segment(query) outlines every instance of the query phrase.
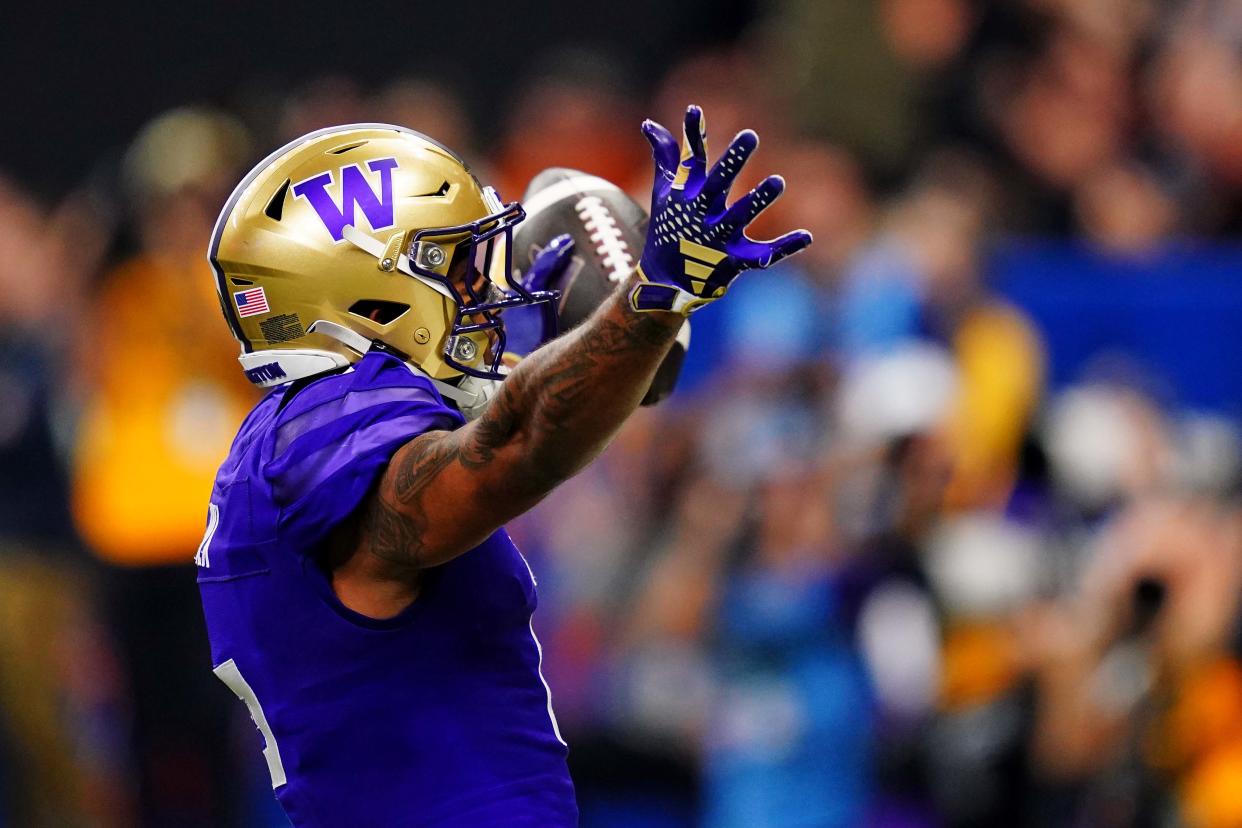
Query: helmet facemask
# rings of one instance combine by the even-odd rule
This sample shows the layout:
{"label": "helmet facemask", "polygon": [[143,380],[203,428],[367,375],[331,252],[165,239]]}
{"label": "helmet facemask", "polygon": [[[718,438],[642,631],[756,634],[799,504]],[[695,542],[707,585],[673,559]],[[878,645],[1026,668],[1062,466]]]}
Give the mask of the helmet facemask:
{"label": "helmet facemask", "polygon": [[[466,375],[483,379],[503,379],[506,336],[501,315],[506,309],[538,306],[547,330],[555,332],[557,291],[528,291],[513,274],[513,235],[515,227],[525,218],[525,211],[516,201],[502,206],[494,190],[487,186],[483,191],[486,202],[493,212],[471,223],[450,227],[421,229],[415,232],[408,243],[406,255],[412,275],[439,285],[454,301],[455,310],[449,334],[445,339],[443,359],[446,364]],[[444,251],[451,246],[451,256]]]}

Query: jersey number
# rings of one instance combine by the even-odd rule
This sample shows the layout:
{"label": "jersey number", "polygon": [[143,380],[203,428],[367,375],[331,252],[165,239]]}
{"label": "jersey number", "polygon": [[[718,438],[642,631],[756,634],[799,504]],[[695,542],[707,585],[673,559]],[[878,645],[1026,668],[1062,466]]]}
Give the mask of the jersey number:
{"label": "jersey number", "polygon": [[219,524],[220,515],[218,505],[209,502],[208,518],[206,531],[194,558],[196,566],[210,568],[210,545]]}
{"label": "jersey number", "polygon": [[273,789],[278,788],[286,783],[286,777],[278,747],[263,710],[253,690],[241,673],[232,658],[212,669],[215,674],[248,708],[251,718],[263,737],[265,744],[263,754],[271,777]]}

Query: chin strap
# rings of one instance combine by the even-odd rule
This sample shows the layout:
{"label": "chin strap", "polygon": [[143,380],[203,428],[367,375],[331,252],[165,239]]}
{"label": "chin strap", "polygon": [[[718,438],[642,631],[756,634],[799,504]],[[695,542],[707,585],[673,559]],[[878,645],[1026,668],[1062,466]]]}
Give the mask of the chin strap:
{"label": "chin strap", "polygon": [[322,319],[314,321],[307,329],[308,333],[318,332],[336,340],[360,355],[364,355],[370,351],[373,345],[372,341],[350,329],[337,323]]}
{"label": "chin strap", "polygon": [[[403,359],[407,367],[428,379],[442,396],[451,399],[468,420],[476,419],[481,414],[497,391],[501,380],[484,380],[472,377],[463,377],[459,384],[455,385],[430,377],[417,366]],[[307,328],[308,333],[317,332],[336,340],[360,355],[364,355],[376,347],[377,343],[340,324],[327,320],[317,320]]]}

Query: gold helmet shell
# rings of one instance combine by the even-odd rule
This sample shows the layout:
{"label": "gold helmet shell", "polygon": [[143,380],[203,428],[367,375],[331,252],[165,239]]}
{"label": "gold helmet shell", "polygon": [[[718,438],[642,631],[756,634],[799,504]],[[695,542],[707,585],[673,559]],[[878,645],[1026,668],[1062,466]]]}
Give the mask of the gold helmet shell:
{"label": "gold helmet shell", "polygon": [[505,334],[498,313],[509,306],[541,304],[550,309],[556,294],[527,292],[512,275],[512,229],[525,216],[519,204],[502,205],[492,188],[481,186],[462,159],[439,143],[410,129],[384,124],[355,124],[319,130],[295,140],[257,165],[238,185],[215,223],[209,254],[224,315],[241,347],[240,363],[251,381],[263,388],[345,367],[374,347],[393,352],[437,381],[451,381],[463,376],[499,379]]}

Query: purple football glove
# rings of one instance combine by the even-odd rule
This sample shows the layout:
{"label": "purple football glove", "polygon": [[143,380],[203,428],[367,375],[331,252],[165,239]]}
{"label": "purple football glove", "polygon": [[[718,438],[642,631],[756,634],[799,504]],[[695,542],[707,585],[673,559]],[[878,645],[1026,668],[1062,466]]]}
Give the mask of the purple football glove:
{"label": "purple football glove", "polygon": [[778,175],[769,176],[754,189],[728,206],[727,202],[730,186],[759,142],[753,130],[744,130],[736,135],[722,157],[708,171],[705,122],[700,107],[690,106],[685,115],[682,150],[667,129],[648,119],[641,129],[653,148],[655,171],[649,230],[638,270],[642,283],[635,287],[629,299],[638,311],[676,311],[686,315],[721,297],[741,271],[753,268],[765,268],[811,244],[813,238],[807,230],[796,230],[769,241],[755,241],[744,234],[749,223],[782,194],[786,182]]}
{"label": "purple football glove", "polygon": [[561,282],[568,266],[572,260],[574,245],[572,237],[568,234],[563,234],[553,238],[534,258],[523,277],[522,284],[525,289],[532,292],[550,290],[561,290],[563,286]]}
{"label": "purple football glove", "polygon": [[[512,308],[505,312],[504,319],[508,350],[521,355],[527,354],[554,338],[558,333],[555,306],[540,306],[538,310],[534,308]],[[554,238],[536,254],[530,264],[519,277],[523,289],[533,293],[543,291],[563,291],[565,275],[573,257],[574,241],[570,235],[562,234]]]}

